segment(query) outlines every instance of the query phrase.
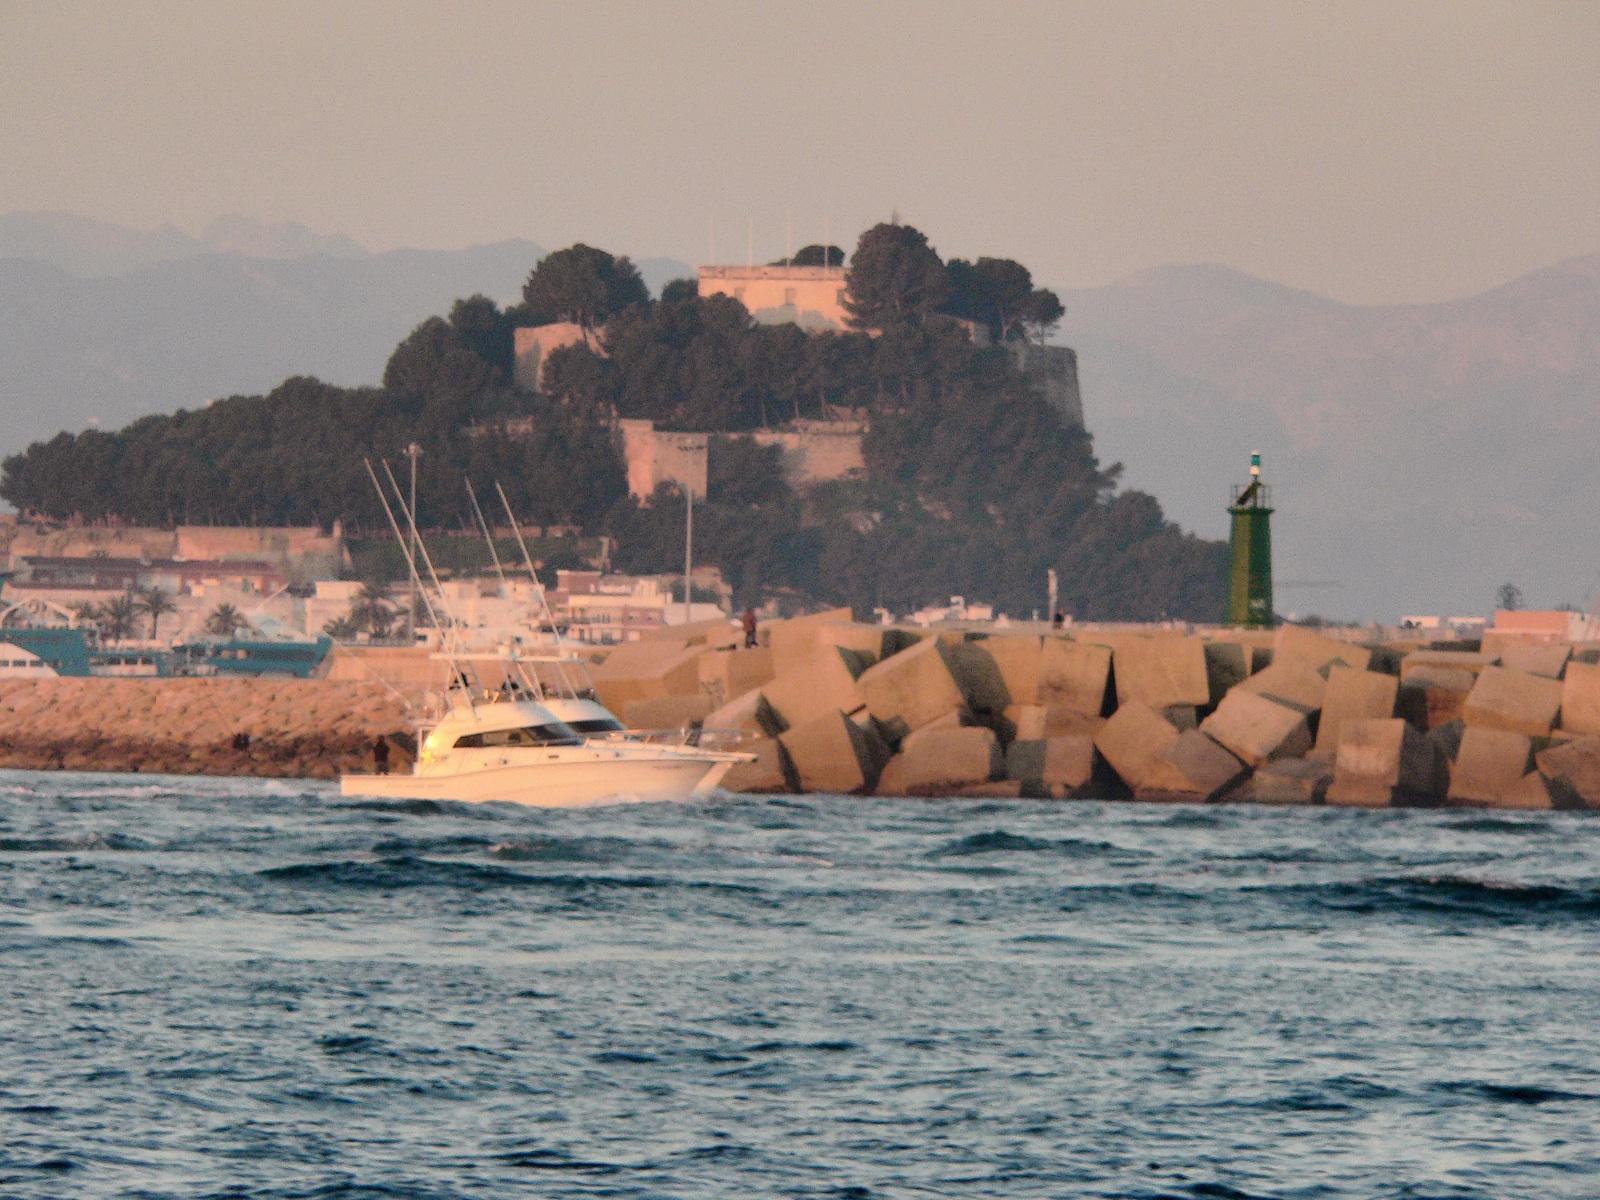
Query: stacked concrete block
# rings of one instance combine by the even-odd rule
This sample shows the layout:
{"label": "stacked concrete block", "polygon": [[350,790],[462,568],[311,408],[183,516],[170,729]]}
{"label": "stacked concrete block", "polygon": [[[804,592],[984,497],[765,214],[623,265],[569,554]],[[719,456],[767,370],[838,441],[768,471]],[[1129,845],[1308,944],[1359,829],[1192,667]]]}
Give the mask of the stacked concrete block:
{"label": "stacked concrete block", "polygon": [[1496,807],[1509,809],[1548,810],[1558,807],[1549,782],[1536,770],[1527,774],[1516,784],[1502,792]]}
{"label": "stacked concrete block", "polygon": [[1413,667],[1409,674],[1402,673],[1397,709],[1402,716],[1421,729],[1430,730],[1447,723],[1461,719],[1467,699],[1476,681],[1476,673],[1461,668],[1424,665]]}
{"label": "stacked concrete block", "polygon": [[625,705],[619,715],[628,728],[642,730],[680,730],[700,726],[713,709],[710,697],[703,694],[693,694],[634,700]]}
{"label": "stacked concrete block", "polygon": [[1474,676],[1498,661],[1495,655],[1477,651],[1454,651],[1418,650],[1408,654],[1401,660],[1400,669],[1402,684],[1408,683],[1414,673],[1422,670],[1439,671],[1465,671]]}
{"label": "stacked concrete block", "polygon": [[1579,737],[1541,750],[1535,756],[1539,773],[1548,781],[1557,808],[1600,808],[1600,737]]}
{"label": "stacked concrete block", "polygon": [[1213,707],[1220,703],[1230,689],[1244,682],[1251,674],[1249,648],[1237,642],[1206,641],[1203,648],[1208,679],[1209,705]]}
{"label": "stacked concrete block", "polygon": [[1506,793],[1520,784],[1531,766],[1532,740],[1524,734],[1474,726],[1465,729],[1458,751],[1451,766],[1448,799],[1452,804],[1500,806]]}
{"label": "stacked concrete block", "polygon": [[1178,791],[1189,785],[1187,779],[1164,760],[1161,755],[1180,737],[1180,732],[1149,706],[1135,701],[1120,706],[1095,735],[1094,746],[1123,783],[1133,792]]}
{"label": "stacked concrete block", "polygon": [[1193,729],[1183,731],[1164,748],[1159,756],[1162,778],[1147,786],[1135,788],[1135,797],[1144,800],[1206,802],[1219,797],[1247,774],[1248,770],[1240,760],[1205,733]]}
{"label": "stacked concrete block", "polygon": [[1301,757],[1312,749],[1312,737],[1305,712],[1239,687],[1230,692],[1218,707],[1199,727],[1200,732],[1210,737],[1248,766],[1254,768],[1271,759]]}
{"label": "stacked concrete block", "polygon": [[1571,655],[1571,647],[1561,643],[1537,643],[1521,641],[1504,644],[1498,651],[1501,666],[1529,674],[1551,679],[1560,679]]}
{"label": "stacked concrete block", "polygon": [[964,698],[948,665],[946,648],[936,639],[930,638],[883,660],[863,673],[856,684],[867,709],[891,740],[897,742],[915,730],[963,708]]}
{"label": "stacked concrete block", "polygon": [[700,690],[712,700],[714,706],[719,706],[772,680],[775,675],[772,653],[769,648],[759,646],[754,648],[732,648],[709,651],[700,655],[696,664]]}
{"label": "stacked concrete block", "polygon": [[947,658],[968,705],[974,712],[1000,714],[1010,706],[1035,704],[1037,697],[1043,646],[1039,637],[1003,635],[966,641],[950,647]]}
{"label": "stacked concrete block", "polygon": [[782,724],[768,707],[760,689],[753,689],[736,697],[708,713],[703,720],[703,727],[708,730],[736,731],[760,736],[773,735],[781,731]]}
{"label": "stacked concrete block", "polygon": [[1562,685],[1560,723],[1564,731],[1585,735],[1600,735],[1600,665],[1572,662],[1567,665]]}
{"label": "stacked concrete block", "polygon": [[1067,735],[1034,740],[1014,741],[1006,750],[1006,775],[1023,784],[1025,794],[1058,799],[1085,795],[1094,777],[1094,745],[1091,737],[1083,735]]}
{"label": "stacked concrete block", "polygon": [[788,668],[762,687],[762,694],[768,707],[784,728],[793,728],[833,711],[854,712],[863,705],[862,694],[844,656],[835,646],[820,647],[808,658],[792,661]]}
{"label": "stacked concrete block", "polygon": [[763,738],[740,745],[740,750],[756,755],[753,762],[736,764],[724,777],[721,786],[727,791],[745,793],[789,793],[799,790],[800,784],[786,753],[777,739]]}
{"label": "stacked concrete block", "polygon": [[1003,774],[1003,760],[997,738],[992,731],[982,727],[925,728],[907,736],[899,753],[889,760],[877,782],[876,791],[879,795],[942,795],[972,785],[988,783]]}
{"label": "stacked concrete block", "polygon": [[1301,759],[1287,758],[1268,761],[1257,768],[1249,780],[1236,794],[1237,798],[1247,802],[1270,805],[1322,805],[1334,775],[1331,763]]}
{"label": "stacked concrete block", "polygon": [[620,715],[632,701],[696,694],[700,691],[698,659],[706,651],[703,645],[686,646],[675,640],[662,639],[626,643],[615,648],[591,673],[600,703]]}
{"label": "stacked concrete block", "polygon": [[1105,711],[1111,671],[1112,651],[1106,646],[1079,642],[1057,637],[1048,637],[1042,644],[1036,695],[1037,702],[1047,707],[1078,713],[1090,717],[1098,717]]}
{"label": "stacked concrete block", "polygon": [[818,633],[823,626],[852,624],[853,616],[849,608],[839,608],[768,623],[762,627],[761,636],[772,653],[774,674],[783,674],[803,668],[805,662],[813,656],[819,643]]}
{"label": "stacked concrete block", "polygon": [[1482,671],[1463,706],[1462,720],[1470,727],[1506,730],[1534,737],[1549,736],[1561,704],[1562,686],[1558,681],[1491,665]]}
{"label": "stacked concrete block", "polygon": [[1344,723],[1335,763],[1334,780],[1327,790],[1326,802],[1331,805],[1374,807],[1426,802],[1436,795],[1438,779],[1436,752],[1426,738],[1407,722],[1399,718],[1354,720]]}
{"label": "stacked concrete block", "polygon": [[784,732],[778,740],[792,767],[796,784],[802,791],[841,794],[863,793],[872,790],[888,757],[887,749],[870,724],[864,725],[851,720],[842,712],[836,710],[813,718]]}
{"label": "stacked concrete block", "polygon": [[1272,665],[1253,675],[1237,687],[1236,691],[1255,694],[1296,709],[1307,715],[1318,713],[1324,704],[1327,679],[1317,671],[1296,662],[1280,662],[1275,660]]}
{"label": "stacked concrete block", "polygon": [[1078,735],[1092,737],[1104,723],[1104,717],[1088,716],[1070,709],[1043,705],[1012,705],[1007,708],[994,723],[1004,742],[1019,740],[1039,740],[1057,736]]}
{"label": "stacked concrete block", "polygon": [[1280,627],[1276,634],[1274,649],[1274,665],[1292,664],[1323,673],[1334,663],[1356,670],[1367,670],[1371,663],[1371,651],[1358,645],[1329,638],[1305,627],[1287,624]]}
{"label": "stacked concrete block", "polygon": [[1149,636],[1117,635],[1106,639],[1113,649],[1112,665],[1118,704],[1139,703],[1156,710],[1182,705],[1199,707],[1209,705],[1211,693],[1203,641],[1197,637],[1169,634],[1157,634]]}
{"label": "stacked concrete block", "polygon": [[1312,756],[1321,761],[1332,762],[1336,755],[1340,731],[1346,721],[1362,719],[1383,719],[1395,716],[1400,681],[1393,676],[1336,665],[1330,669],[1324,694],[1316,742]]}

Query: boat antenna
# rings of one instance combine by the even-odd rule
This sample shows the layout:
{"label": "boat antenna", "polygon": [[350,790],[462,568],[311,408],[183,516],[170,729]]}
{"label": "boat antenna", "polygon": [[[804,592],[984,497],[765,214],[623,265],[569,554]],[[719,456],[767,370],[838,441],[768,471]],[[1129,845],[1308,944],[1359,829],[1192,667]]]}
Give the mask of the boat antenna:
{"label": "boat antenna", "polygon": [[[364,458],[364,463],[407,564],[411,577],[418,583],[418,589],[431,620],[437,628],[454,632],[454,621],[447,615],[443,622],[427,589],[422,583],[415,560],[412,556],[405,536],[401,531],[388,499],[369,460]],[[452,684],[458,680],[467,681],[461,664],[447,643],[440,648],[450,664]],[[396,502],[405,514],[409,528],[416,531],[414,517],[406,506],[397,485],[395,485]],[[381,460],[392,485],[395,481],[386,461]],[[426,548],[419,536],[416,545],[422,554],[426,555]],[[472,688],[466,688],[468,704],[472,707]],[[441,607],[443,604],[442,588],[439,593]],[[429,563],[430,576],[434,572]]]}
{"label": "boat antenna", "polygon": [[[539,603],[542,616],[550,626],[558,651],[564,649],[564,642],[543,585],[539,579],[520,527],[502,485],[496,479],[495,487],[529,574],[532,587]],[[564,664],[557,662],[556,667],[557,674],[563,685],[569,692],[576,694],[578,690],[564,668]]]}
{"label": "boat antenna", "polygon": [[503,588],[508,586],[507,578],[495,546],[493,537],[482,512],[471,481],[468,478],[465,482],[474,515],[481,530],[484,534],[497,576]]}

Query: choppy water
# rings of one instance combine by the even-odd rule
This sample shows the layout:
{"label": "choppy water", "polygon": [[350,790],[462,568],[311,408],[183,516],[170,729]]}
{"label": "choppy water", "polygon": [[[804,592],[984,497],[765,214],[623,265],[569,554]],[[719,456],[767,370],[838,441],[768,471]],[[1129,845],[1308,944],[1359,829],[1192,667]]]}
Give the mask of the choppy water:
{"label": "choppy water", "polygon": [[560,813],[500,807],[352,805],[317,784],[0,773],[0,1196],[286,1197],[1586,1197],[1600,1194],[1600,824],[1581,816],[768,798]]}

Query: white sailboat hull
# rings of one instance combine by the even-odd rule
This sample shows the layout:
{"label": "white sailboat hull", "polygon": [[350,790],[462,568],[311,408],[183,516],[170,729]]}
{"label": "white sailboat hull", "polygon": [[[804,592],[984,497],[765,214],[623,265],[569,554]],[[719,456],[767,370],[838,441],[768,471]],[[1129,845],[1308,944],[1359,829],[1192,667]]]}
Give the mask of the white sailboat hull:
{"label": "white sailboat hull", "polygon": [[660,755],[625,754],[614,757],[554,758],[538,762],[503,762],[447,772],[391,775],[346,775],[341,778],[341,795],[348,797],[443,800],[466,802],[508,802],[537,807],[579,807],[623,803],[682,801],[710,792],[738,759],[730,755],[725,759],[671,753]]}

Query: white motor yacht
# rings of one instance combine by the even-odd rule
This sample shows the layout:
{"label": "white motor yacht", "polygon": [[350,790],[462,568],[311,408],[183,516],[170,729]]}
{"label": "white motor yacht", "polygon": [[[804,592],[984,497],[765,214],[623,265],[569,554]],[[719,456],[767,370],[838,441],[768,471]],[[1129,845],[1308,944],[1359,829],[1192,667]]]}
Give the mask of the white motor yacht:
{"label": "white motor yacht", "polygon": [[341,777],[341,795],[353,797],[511,802],[539,807],[573,807],[626,802],[681,801],[710,792],[735,763],[751,761],[750,754],[705,749],[688,743],[664,744],[622,735],[614,738],[576,732],[540,701],[503,692],[474,699],[469,689],[452,690],[448,712],[422,736],[414,769],[408,774],[352,774]]}

